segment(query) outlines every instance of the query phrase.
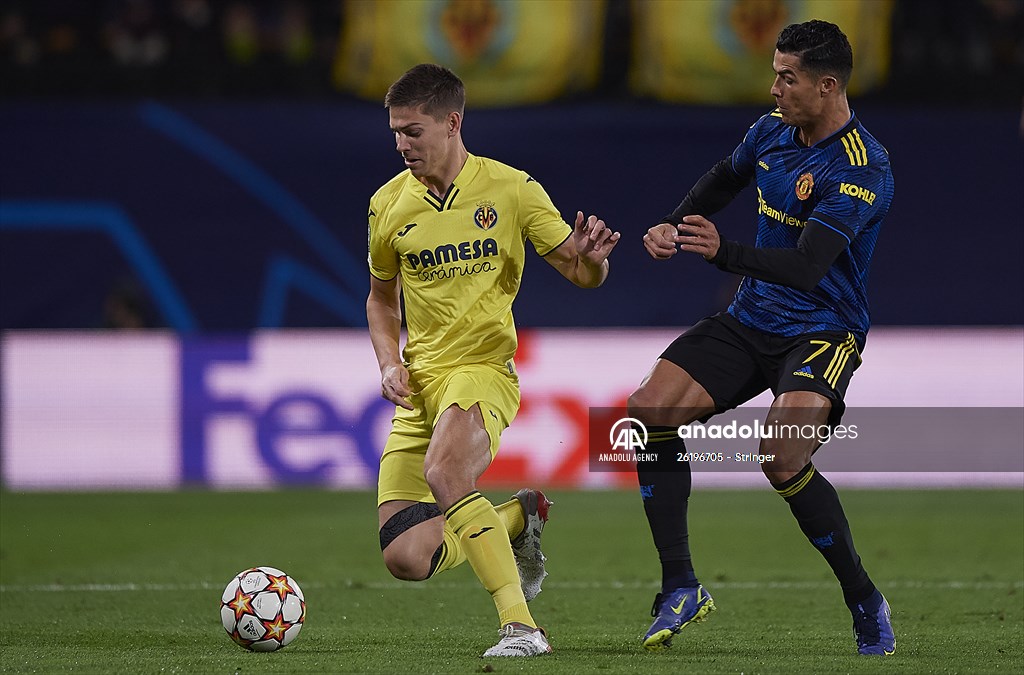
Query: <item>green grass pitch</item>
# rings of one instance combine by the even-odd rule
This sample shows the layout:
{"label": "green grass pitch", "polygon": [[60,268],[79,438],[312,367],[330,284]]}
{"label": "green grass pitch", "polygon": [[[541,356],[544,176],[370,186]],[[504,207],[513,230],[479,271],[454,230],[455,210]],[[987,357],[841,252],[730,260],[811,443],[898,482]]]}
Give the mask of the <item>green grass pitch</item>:
{"label": "green grass pitch", "polygon": [[[691,500],[691,539],[697,570],[719,607],[706,623],[686,628],[668,653],[647,654],[640,645],[659,570],[638,493],[550,491],[555,505],[543,540],[550,573],[543,592],[531,605],[536,618],[548,628],[554,654],[529,660],[480,659],[479,654],[497,640],[494,606],[466,564],[426,583],[395,582],[382,566],[377,539],[374,495],[365,492],[281,491],[258,493],[190,492],[139,494],[0,494],[0,672],[162,673],[296,673],[319,672],[424,673],[1024,673],[1024,493],[1020,491],[840,491],[865,565],[893,606],[897,655],[869,658],[856,656],[849,617],[829,568],[801,536],[784,503],[767,488],[757,491],[696,491]],[[307,597],[307,620],[298,640],[279,653],[249,653],[232,644],[219,624],[218,606],[221,589],[236,572],[253,565],[275,565],[298,579]],[[509,492],[486,492],[493,501],[504,500]]]}

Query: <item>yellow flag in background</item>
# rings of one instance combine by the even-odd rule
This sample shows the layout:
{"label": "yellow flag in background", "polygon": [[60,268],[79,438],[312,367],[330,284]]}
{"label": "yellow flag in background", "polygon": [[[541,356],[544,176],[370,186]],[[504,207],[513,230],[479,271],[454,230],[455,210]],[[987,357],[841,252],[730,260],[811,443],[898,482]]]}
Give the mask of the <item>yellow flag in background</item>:
{"label": "yellow flag in background", "polygon": [[888,72],[892,0],[634,0],[632,7],[635,27],[630,81],[633,92],[667,101],[708,104],[771,103],[769,91],[773,80],[772,59],[778,34],[787,25],[817,18],[837,24],[850,40],[854,54],[854,69],[848,91],[853,95],[871,90],[884,82]]}
{"label": "yellow flag in background", "polygon": [[349,0],[345,5],[341,38],[334,70],[334,82],[341,89],[369,99],[382,100],[390,84],[416,63],[438,63],[452,68],[466,84],[468,106],[495,106],[549,101],[569,93],[591,89],[599,80],[606,0],[562,0],[548,1],[500,0]]}

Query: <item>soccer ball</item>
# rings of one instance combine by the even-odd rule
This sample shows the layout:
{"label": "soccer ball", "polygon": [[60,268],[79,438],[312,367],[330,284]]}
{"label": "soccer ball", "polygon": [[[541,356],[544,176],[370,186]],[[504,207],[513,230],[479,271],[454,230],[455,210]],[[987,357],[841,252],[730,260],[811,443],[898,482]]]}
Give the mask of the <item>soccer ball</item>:
{"label": "soccer ball", "polygon": [[294,640],[300,631],[305,617],[305,603],[303,594],[296,581],[282,571],[272,567],[261,566],[247,569],[236,575],[227,585],[222,595],[220,610],[223,627],[234,642],[246,649],[254,651],[274,651],[284,647]]}

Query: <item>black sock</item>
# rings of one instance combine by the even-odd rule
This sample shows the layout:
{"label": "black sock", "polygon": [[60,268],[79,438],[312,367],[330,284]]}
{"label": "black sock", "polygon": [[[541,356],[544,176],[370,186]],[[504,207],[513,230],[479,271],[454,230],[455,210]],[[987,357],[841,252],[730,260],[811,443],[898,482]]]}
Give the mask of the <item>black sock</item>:
{"label": "black sock", "polygon": [[696,587],[699,583],[693,569],[688,540],[687,515],[688,498],[691,490],[690,464],[676,461],[677,453],[685,452],[685,446],[675,427],[650,426],[648,430],[648,441],[644,452],[658,454],[659,462],[642,461],[637,463],[637,473],[645,511],[662,566],[662,592],[668,592],[681,587]]}
{"label": "black sock", "polygon": [[851,607],[871,596],[875,588],[861,564],[861,560],[855,549],[851,532],[837,493],[834,487],[809,463],[797,475],[781,484],[772,486],[786,500],[802,531],[829,564],[840,583],[846,603]]}

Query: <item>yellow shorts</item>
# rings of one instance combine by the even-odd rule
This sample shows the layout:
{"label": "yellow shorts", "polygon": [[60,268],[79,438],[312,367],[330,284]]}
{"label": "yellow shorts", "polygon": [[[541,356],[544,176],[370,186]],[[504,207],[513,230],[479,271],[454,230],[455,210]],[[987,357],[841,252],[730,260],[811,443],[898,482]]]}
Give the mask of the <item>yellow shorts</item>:
{"label": "yellow shorts", "polygon": [[486,430],[490,440],[490,450],[492,458],[496,455],[501,434],[518,412],[520,398],[517,375],[510,373],[505,367],[475,364],[454,369],[429,380],[421,379],[422,389],[408,398],[415,410],[397,407],[390,433],[381,457],[378,484],[378,506],[390,500],[405,500],[434,503],[435,499],[424,477],[424,460],[434,428],[441,414],[453,404],[467,411],[479,403]]}

